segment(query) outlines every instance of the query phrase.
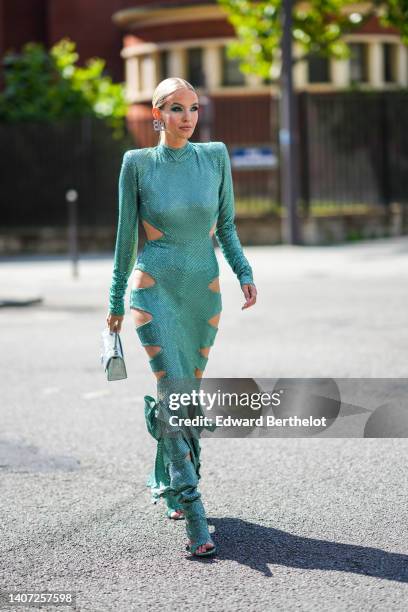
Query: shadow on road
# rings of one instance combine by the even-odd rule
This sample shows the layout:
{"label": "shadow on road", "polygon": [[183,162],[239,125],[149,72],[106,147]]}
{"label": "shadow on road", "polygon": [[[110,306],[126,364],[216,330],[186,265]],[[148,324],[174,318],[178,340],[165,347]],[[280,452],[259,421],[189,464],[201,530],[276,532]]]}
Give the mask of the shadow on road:
{"label": "shadow on road", "polygon": [[408,555],[389,552],[371,547],[340,543],[293,535],[275,528],[261,526],[247,521],[235,518],[208,518],[208,523],[215,527],[212,537],[217,546],[217,556],[213,561],[227,559],[249,567],[271,577],[272,573],[268,566],[270,564],[310,570],[315,569],[334,571],[341,571],[401,582],[408,582]]}

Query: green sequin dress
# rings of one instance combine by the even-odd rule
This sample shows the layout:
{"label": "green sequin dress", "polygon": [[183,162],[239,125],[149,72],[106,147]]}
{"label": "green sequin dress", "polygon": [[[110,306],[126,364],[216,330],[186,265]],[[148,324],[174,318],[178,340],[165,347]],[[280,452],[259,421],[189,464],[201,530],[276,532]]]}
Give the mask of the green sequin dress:
{"label": "green sequin dress", "polygon": [[[182,148],[175,148],[162,144],[152,147],[127,151],[124,156],[119,181],[119,213],[109,309],[111,314],[124,315],[124,298],[130,273],[137,268],[149,274],[156,281],[152,286],[131,289],[129,308],[137,308],[152,314],[151,320],[135,329],[143,345],[158,346],[162,349],[149,360],[153,372],[166,371],[157,382],[158,396],[163,398],[162,388],[167,379],[195,378],[196,367],[203,372],[208,360],[199,350],[213,345],[218,329],[208,321],[222,310],[221,293],[210,288],[209,284],[220,275],[212,237],[213,232],[225,257],[241,284],[253,283],[252,269],[243,253],[234,222],[234,196],[230,161],[227,148],[223,142],[193,143],[188,141]],[[168,504],[175,491],[170,488],[169,461],[163,439],[158,438],[155,466],[147,481],[154,503],[161,497],[166,497]],[[162,237],[147,241],[137,257],[138,220],[143,220],[162,232]],[[188,445],[197,477],[200,478],[200,448],[197,437],[189,436],[182,443]],[[158,404],[146,395],[145,413],[149,431],[153,434]]]}

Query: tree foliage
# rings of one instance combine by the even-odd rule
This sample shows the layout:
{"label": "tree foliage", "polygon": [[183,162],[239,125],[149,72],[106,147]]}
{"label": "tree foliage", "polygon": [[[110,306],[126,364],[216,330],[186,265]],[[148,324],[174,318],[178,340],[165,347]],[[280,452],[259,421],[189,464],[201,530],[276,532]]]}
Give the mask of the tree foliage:
{"label": "tree foliage", "polygon": [[0,120],[8,122],[31,121],[48,121],[92,115],[104,120],[113,130],[115,136],[120,137],[124,130],[124,120],[127,110],[123,84],[114,84],[109,76],[104,75],[105,61],[100,58],[90,58],[83,68],[75,65],[79,58],[75,43],[68,38],[64,38],[47,51],[42,43],[31,42],[24,45],[20,53],[10,52],[4,56],[2,62],[4,74],[5,88],[0,94]]}
{"label": "tree foliage", "polygon": [[[343,39],[344,34],[352,33],[358,29],[375,14],[383,26],[393,26],[399,30],[404,44],[408,44],[408,0],[388,0],[384,3],[379,0],[374,0],[357,11],[352,9],[356,4],[355,0],[294,0],[292,14],[293,23],[292,34],[293,40],[297,42],[302,54],[294,59],[294,63],[314,54],[339,59],[347,59],[350,55],[349,47]],[[271,68],[279,64],[282,33],[282,0],[218,0],[219,5],[225,9],[229,21],[234,27],[237,38],[228,45],[228,57],[241,59],[240,68],[243,73],[256,74],[264,78],[271,77]]]}
{"label": "tree foliage", "polygon": [[392,26],[399,30],[402,40],[405,45],[408,45],[408,0],[387,0],[386,3],[375,0],[374,5],[374,10],[378,15],[381,23],[385,26]]}

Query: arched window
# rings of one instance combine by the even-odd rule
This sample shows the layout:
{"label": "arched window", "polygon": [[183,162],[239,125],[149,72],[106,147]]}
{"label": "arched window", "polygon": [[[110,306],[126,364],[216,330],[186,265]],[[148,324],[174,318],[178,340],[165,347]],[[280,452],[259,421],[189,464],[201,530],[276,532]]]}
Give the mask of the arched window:
{"label": "arched window", "polygon": [[394,43],[383,43],[383,63],[384,71],[383,78],[384,82],[388,83],[397,82],[397,45]]}
{"label": "arched window", "polygon": [[349,44],[351,55],[350,60],[350,82],[353,83],[367,82],[369,80],[368,73],[368,48],[366,43],[357,43],[351,43]]}
{"label": "arched window", "polygon": [[227,47],[224,46],[222,49],[222,85],[241,85],[245,84],[245,77],[241,70],[239,69],[239,65],[241,61],[239,58],[229,58],[227,54]]}
{"label": "arched window", "polygon": [[329,62],[328,58],[321,56],[316,54],[308,57],[308,79],[309,83],[325,83],[330,82],[329,69]]}
{"label": "arched window", "polygon": [[170,77],[169,70],[169,51],[167,50],[163,50],[160,52],[159,59],[160,80],[163,80]]}
{"label": "arched window", "polygon": [[193,86],[197,87],[201,87],[205,85],[205,77],[203,67],[203,53],[201,47],[196,47],[192,48],[187,48],[187,72],[188,74],[187,79]]}

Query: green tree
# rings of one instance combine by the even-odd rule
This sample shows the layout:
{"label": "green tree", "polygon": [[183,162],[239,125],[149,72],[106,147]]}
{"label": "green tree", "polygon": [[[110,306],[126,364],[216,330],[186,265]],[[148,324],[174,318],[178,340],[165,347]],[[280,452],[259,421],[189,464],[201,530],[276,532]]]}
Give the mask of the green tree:
{"label": "green tree", "polygon": [[392,26],[398,29],[400,33],[402,41],[405,45],[408,45],[408,0],[389,0],[385,3],[376,0],[374,3],[374,11],[379,15],[381,23],[386,26]]}
{"label": "green tree", "polygon": [[[298,44],[301,50],[301,55],[293,59],[293,64],[315,54],[338,59],[347,59],[350,55],[349,47],[342,38],[344,34],[350,33],[359,28],[374,15],[378,16],[381,24],[385,26],[393,26],[400,30],[403,42],[408,45],[408,0],[387,0],[386,3],[376,0],[359,12],[351,10],[356,0],[294,0],[292,13],[293,21],[292,37]],[[264,78],[270,78],[272,66],[280,68],[280,49],[282,33],[282,0],[263,0],[256,2],[249,0],[218,0],[219,4],[225,9],[228,19],[234,27],[237,38],[228,45],[228,57],[241,59],[240,68],[243,73],[256,74]],[[277,74],[273,78],[277,78],[281,75]]]}
{"label": "green tree", "polygon": [[114,84],[109,76],[104,75],[105,61],[99,58],[90,58],[83,68],[75,65],[79,58],[75,43],[68,38],[64,38],[47,51],[41,43],[27,43],[22,49],[21,53],[9,52],[3,58],[2,62],[4,74],[5,88],[0,94],[0,120],[7,122],[32,121],[48,121],[92,115],[104,120],[112,129],[115,137],[123,136],[127,106],[123,84]]}

